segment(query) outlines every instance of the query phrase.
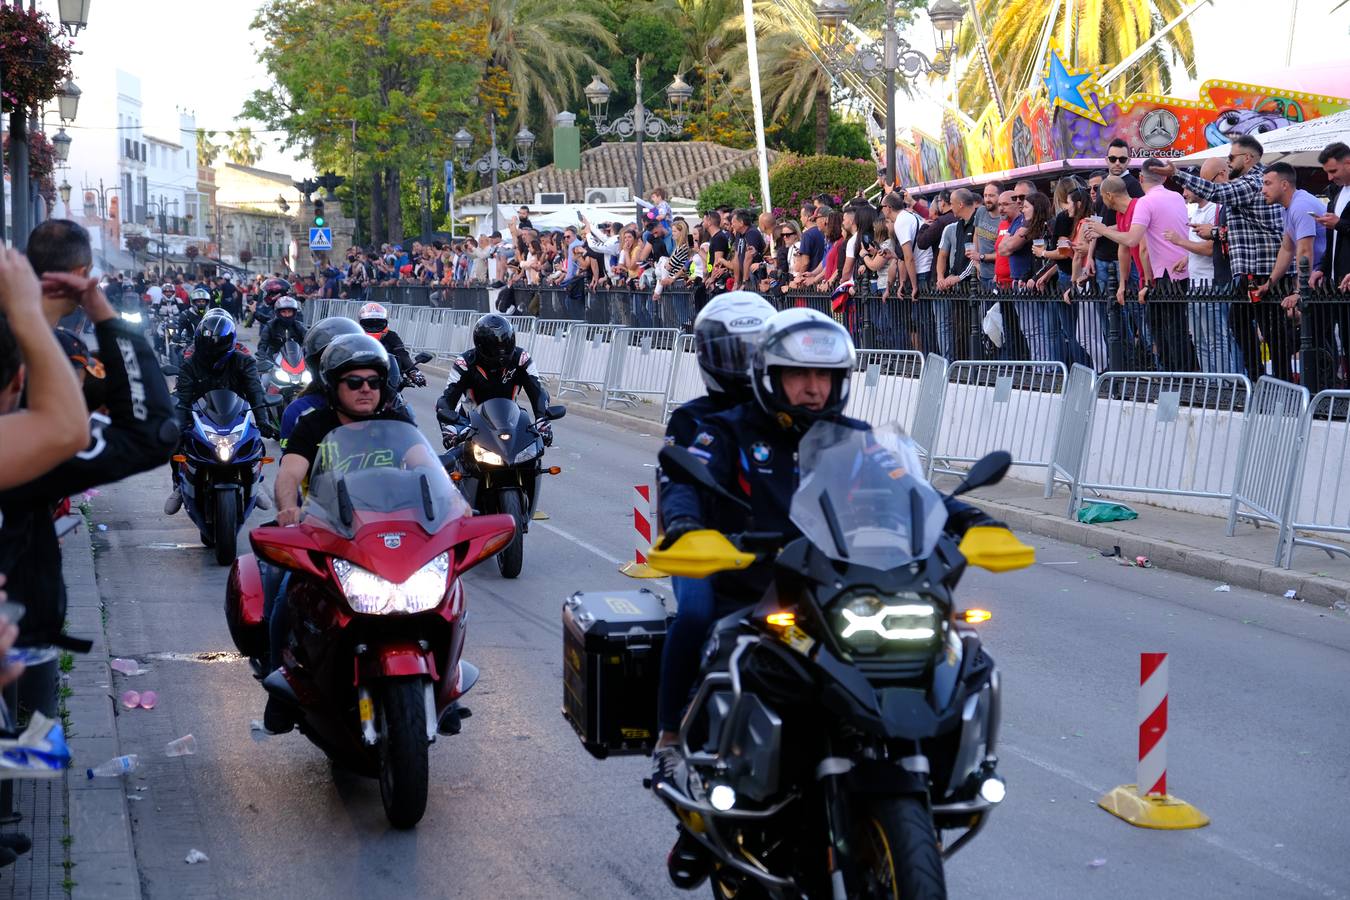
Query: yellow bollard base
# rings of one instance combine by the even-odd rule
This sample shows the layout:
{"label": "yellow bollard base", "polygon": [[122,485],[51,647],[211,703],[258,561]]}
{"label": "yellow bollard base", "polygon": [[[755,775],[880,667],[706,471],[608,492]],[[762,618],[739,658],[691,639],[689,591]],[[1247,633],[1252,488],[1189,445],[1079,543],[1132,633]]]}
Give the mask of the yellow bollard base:
{"label": "yellow bollard base", "polygon": [[537,511],[532,515],[532,520],[539,521],[549,520],[551,518],[548,513],[541,511]]}
{"label": "yellow bollard base", "polygon": [[1101,798],[1097,803],[1101,808],[1136,827],[1164,830],[1178,830],[1200,828],[1209,824],[1209,818],[1192,805],[1169,794],[1161,795],[1140,796],[1134,783],[1116,787]]}
{"label": "yellow bollard base", "polygon": [[657,579],[666,577],[666,573],[659,571],[644,563],[639,563],[630,561],[620,566],[619,571],[629,577],[643,579]]}

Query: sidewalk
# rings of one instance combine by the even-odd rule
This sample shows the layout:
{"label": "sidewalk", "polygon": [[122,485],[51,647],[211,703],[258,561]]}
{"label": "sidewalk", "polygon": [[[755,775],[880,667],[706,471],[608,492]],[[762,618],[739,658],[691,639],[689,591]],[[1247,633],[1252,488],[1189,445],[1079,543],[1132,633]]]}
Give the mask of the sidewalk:
{"label": "sidewalk", "polygon": [[[1267,524],[1256,530],[1250,522],[1240,521],[1234,538],[1225,536],[1225,519],[1164,509],[1131,500],[1128,504],[1140,514],[1136,520],[1095,525],[1081,524],[1066,517],[1068,498],[1063,487],[1050,499],[1043,498],[1043,484],[1008,479],[999,485],[972,493],[968,497],[1020,533],[1043,536],[1110,553],[1118,545],[1123,558],[1147,557],[1152,566],[1211,580],[1217,588],[1220,584],[1257,590],[1282,598],[1291,589],[1299,601],[1345,610],[1350,606],[1350,557],[1338,555],[1333,558],[1314,548],[1301,547],[1295,555],[1295,567],[1289,570],[1273,565],[1277,528]],[[595,391],[583,396],[572,393],[561,399],[573,414],[646,433],[662,433],[659,404],[642,404],[634,413],[598,409]],[[948,478],[938,486],[951,489],[953,482]]]}

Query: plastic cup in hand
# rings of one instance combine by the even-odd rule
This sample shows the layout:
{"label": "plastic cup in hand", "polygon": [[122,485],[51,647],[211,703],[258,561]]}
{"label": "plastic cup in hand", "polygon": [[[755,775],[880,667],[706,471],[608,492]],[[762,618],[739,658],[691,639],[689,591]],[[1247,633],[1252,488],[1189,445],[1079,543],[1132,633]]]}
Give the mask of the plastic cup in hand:
{"label": "plastic cup in hand", "polygon": [[165,755],[170,758],[195,754],[197,747],[193,734],[189,734],[169,742],[165,747]]}

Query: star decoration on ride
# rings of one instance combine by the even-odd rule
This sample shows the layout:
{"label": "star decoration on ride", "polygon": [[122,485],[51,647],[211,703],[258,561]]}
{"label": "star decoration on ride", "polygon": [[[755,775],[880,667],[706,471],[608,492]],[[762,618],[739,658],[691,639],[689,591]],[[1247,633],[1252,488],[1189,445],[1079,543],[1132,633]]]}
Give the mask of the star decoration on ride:
{"label": "star decoration on ride", "polygon": [[1105,72],[1105,66],[1097,66],[1084,69],[1071,68],[1065,63],[1058,45],[1051,43],[1043,76],[1047,92],[1047,99],[1052,108],[1061,108],[1069,110],[1104,127],[1107,123],[1100,109],[1098,98],[1103,91],[1096,79]]}

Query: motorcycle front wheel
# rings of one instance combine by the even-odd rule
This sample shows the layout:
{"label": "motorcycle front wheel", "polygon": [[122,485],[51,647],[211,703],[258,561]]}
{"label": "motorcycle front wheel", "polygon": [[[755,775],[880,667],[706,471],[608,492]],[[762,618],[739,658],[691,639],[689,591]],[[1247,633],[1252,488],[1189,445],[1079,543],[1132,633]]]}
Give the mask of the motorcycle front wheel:
{"label": "motorcycle front wheel", "polygon": [[858,825],[855,841],[858,882],[862,890],[854,895],[879,900],[946,900],[945,874],[937,835],[927,806],[917,797],[898,796],[881,799],[872,804],[871,815]]}
{"label": "motorcycle front wheel", "polygon": [[497,554],[497,562],[501,575],[505,578],[512,579],[518,577],[523,567],[523,545],[524,505],[522,494],[515,490],[507,490],[500,494],[498,503],[500,512],[512,516],[516,522],[517,530],[510,544]]}
{"label": "motorcycle front wheel", "polygon": [[429,773],[429,745],[427,734],[425,688],[421,677],[387,682],[381,696],[380,711],[379,781],[383,805],[389,822],[394,828],[405,829],[414,827],[424,815],[427,801]]}
{"label": "motorcycle front wheel", "polygon": [[235,495],[230,491],[221,490],[215,494],[214,544],[215,556],[218,565],[229,566],[234,562],[237,554],[237,531],[239,510]]}

